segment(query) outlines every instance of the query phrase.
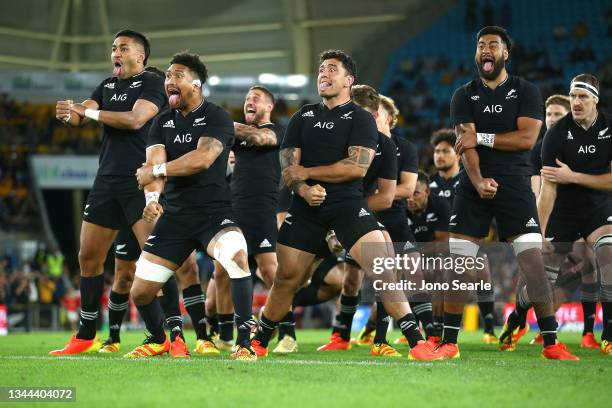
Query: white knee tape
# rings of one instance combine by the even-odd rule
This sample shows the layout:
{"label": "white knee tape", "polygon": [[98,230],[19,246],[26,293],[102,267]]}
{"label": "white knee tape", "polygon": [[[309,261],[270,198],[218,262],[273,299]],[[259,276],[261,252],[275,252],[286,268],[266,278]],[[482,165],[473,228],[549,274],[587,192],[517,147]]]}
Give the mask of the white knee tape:
{"label": "white knee tape", "polygon": [[476,258],[479,250],[479,245],[471,241],[463,239],[455,238],[451,237],[449,240],[449,249],[451,254],[464,256],[469,257]]}
{"label": "white knee tape", "polygon": [[531,249],[542,249],[542,235],[537,233],[528,233],[517,237],[512,243],[513,248],[516,256],[517,255],[524,251]]}
{"label": "white knee tape", "polygon": [[152,262],[141,256],[136,263],[136,267],[135,276],[139,277],[140,279],[162,283],[165,283],[174,273],[174,271],[166,267]]}
{"label": "white knee tape", "polygon": [[593,246],[593,250],[596,251],[603,246],[610,245],[612,245],[612,235],[608,234],[607,234],[598,238],[595,242]]}
{"label": "white knee tape", "polygon": [[225,233],[218,238],[215,244],[213,252],[214,257],[225,269],[231,279],[237,279],[251,276],[250,271],[244,271],[233,259],[237,252],[241,250],[247,251],[247,243],[242,233],[233,230]]}

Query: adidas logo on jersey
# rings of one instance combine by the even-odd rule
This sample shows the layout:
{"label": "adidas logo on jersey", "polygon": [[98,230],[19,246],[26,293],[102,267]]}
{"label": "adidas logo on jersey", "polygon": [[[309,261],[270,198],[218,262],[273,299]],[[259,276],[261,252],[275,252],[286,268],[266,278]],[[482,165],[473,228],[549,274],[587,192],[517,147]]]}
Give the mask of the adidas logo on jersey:
{"label": "adidas logo on jersey", "polygon": [[506,99],[518,98],[518,94],[516,94],[516,89],[511,89],[507,94]]}
{"label": "adidas logo on jersey", "polygon": [[113,83],[108,83],[104,85],[104,87],[110,89],[114,89],[115,85],[114,81]]}
{"label": "adidas logo on jersey", "polygon": [[430,183],[429,186],[431,188],[438,188],[437,182],[435,181],[434,181]]}
{"label": "adidas logo on jersey", "polygon": [[567,140],[572,140],[574,139],[572,134],[571,131],[568,130],[567,136]]}
{"label": "adidas logo on jersey", "polygon": [[413,244],[408,241],[407,241],[403,247],[403,250],[406,251],[406,250],[415,248]]}
{"label": "adidas logo on jersey", "polygon": [[313,111],[308,111],[304,113],[303,112],[302,117],[314,117],[314,115]]}
{"label": "adidas logo on jersey", "polygon": [[165,123],[164,124],[162,127],[165,128],[175,128],[175,126],[173,120],[171,120],[173,119],[169,120]]}
{"label": "adidas logo on jersey", "polygon": [[534,218],[530,218],[528,222],[526,223],[526,227],[538,227],[538,225]]}
{"label": "adidas logo on jersey", "polygon": [[220,225],[224,225],[228,224],[233,223],[233,221],[228,219],[224,219],[220,224]]}
{"label": "adidas logo on jersey", "polygon": [[272,246],[270,242],[266,239],[265,239],[260,243],[259,248],[270,248]]}
{"label": "adidas logo on jersey", "polygon": [[369,216],[371,214],[368,211],[363,208],[362,207],[359,213],[358,216],[359,217]]}
{"label": "adidas logo on jersey", "polygon": [[345,120],[352,119],[351,113],[352,115],[353,111],[351,111],[347,113],[342,115],[341,116],[340,118]]}
{"label": "adidas logo on jersey", "polygon": [[137,88],[141,86],[142,86],[142,80],[138,80],[140,81],[135,81],[130,84],[130,88]]}

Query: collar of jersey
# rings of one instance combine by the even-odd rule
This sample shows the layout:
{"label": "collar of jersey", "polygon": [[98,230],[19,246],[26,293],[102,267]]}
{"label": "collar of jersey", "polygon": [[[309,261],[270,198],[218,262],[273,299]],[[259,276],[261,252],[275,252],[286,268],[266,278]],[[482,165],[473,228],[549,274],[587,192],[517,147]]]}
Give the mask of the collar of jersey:
{"label": "collar of jersey", "polygon": [[340,105],[338,105],[331,109],[327,108],[327,106],[322,102],[320,103],[323,110],[332,111],[346,107],[353,102],[349,99],[348,101]]}
{"label": "collar of jersey", "polygon": [[[585,129],[573,119],[573,115],[572,117],[572,120],[576,125],[579,128],[585,131],[589,131],[597,122],[599,118],[599,110],[596,111],[596,116],[594,120],[590,126],[586,129]],[[570,113],[571,115],[571,112]]]}
{"label": "collar of jersey", "polygon": [[145,70],[142,71],[128,78],[124,79],[120,79],[119,77],[114,77],[116,78],[118,82],[126,82],[130,81],[135,78],[136,78],[141,75],[144,74]]}
{"label": "collar of jersey", "polygon": [[507,77],[494,89],[492,89],[487,85],[486,84],[480,76],[479,79],[479,80],[482,85],[487,89],[493,91],[495,91],[499,89],[504,85],[507,83],[510,78],[510,74],[507,74]]}
{"label": "collar of jersey", "polygon": [[[204,98],[203,98],[201,103],[195,108],[187,114],[184,118],[186,118],[188,117],[197,111],[203,106],[205,102]],[[183,116],[179,110],[180,109],[174,109],[176,115],[180,116],[178,117],[184,117]]]}
{"label": "collar of jersey", "polygon": [[265,123],[256,125],[256,127],[261,128],[265,126],[272,125],[274,124],[271,122],[267,122]]}

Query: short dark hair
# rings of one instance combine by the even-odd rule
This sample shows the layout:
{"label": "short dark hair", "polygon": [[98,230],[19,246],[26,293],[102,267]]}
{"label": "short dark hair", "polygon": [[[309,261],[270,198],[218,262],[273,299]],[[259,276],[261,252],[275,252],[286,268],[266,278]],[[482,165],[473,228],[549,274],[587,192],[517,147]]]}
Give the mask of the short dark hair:
{"label": "short dark hair", "polygon": [[512,48],[513,42],[507,31],[503,28],[499,26],[486,26],[479,31],[476,36],[478,42],[482,36],[487,35],[495,35],[499,36],[506,46],[509,52]]}
{"label": "short dark hair", "polygon": [[264,93],[271,101],[274,106],[276,102],[273,94],[269,89],[264,86],[260,85],[255,85],[250,88],[249,87],[249,92],[253,90],[258,90]]}
{"label": "short dark hair", "polygon": [[147,71],[155,74],[162,77],[163,78],[165,78],[165,73],[161,70],[158,68],[154,66],[149,66],[145,68],[145,71]]}
{"label": "short dark hair", "polygon": [[448,143],[452,147],[454,148],[456,141],[456,135],[454,130],[449,128],[445,128],[437,130],[433,133],[430,141],[432,146],[435,148],[439,143],[444,142]]}
{"label": "short dark hair", "polygon": [[356,104],[373,113],[378,111],[380,104],[380,96],[376,90],[368,85],[360,84],[358,85],[353,85],[351,88],[351,98]]}
{"label": "short dark hair", "polygon": [[124,29],[116,33],[114,38],[121,36],[129,37],[130,38],[139,44],[144,48],[145,57],[143,61],[143,65],[147,66],[147,62],[150,54],[150,42],[148,38],[143,34],[139,32],[132,30],[128,29]]}
{"label": "short dark hair", "polygon": [[340,61],[348,74],[354,77],[355,81],[357,80],[357,69],[356,64],[352,57],[342,50],[335,50],[331,49],[321,52],[319,60],[319,64],[328,59],[336,59]]}
{"label": "short dark hair", "polygon": [[184,51],[174,55],[170,61],[170,65],[175,64],[180,64],[185,66],[195,73],[198,78],[202,82],[202,86],[208,78],[208,72],[206,67],[197,54]]}
{"label": "short dark hair", "polygon": [[429,178],[428,174],[423,171],[419,170],[418,172],[417,181],[418,182],[425,184],[427,186],[429,186],[430,182],[430,178]]}

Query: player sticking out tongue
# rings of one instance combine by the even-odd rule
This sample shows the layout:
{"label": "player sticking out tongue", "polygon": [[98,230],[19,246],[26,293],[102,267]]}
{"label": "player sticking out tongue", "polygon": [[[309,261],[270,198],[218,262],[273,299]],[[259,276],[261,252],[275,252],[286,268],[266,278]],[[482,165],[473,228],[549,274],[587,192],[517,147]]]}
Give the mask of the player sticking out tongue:
{"label": "player sticking out tongue", "polygon": [[122,61],[118,59],[114,59],[114,61],[113,76],[121,78],[123,71],[123,65]]}

